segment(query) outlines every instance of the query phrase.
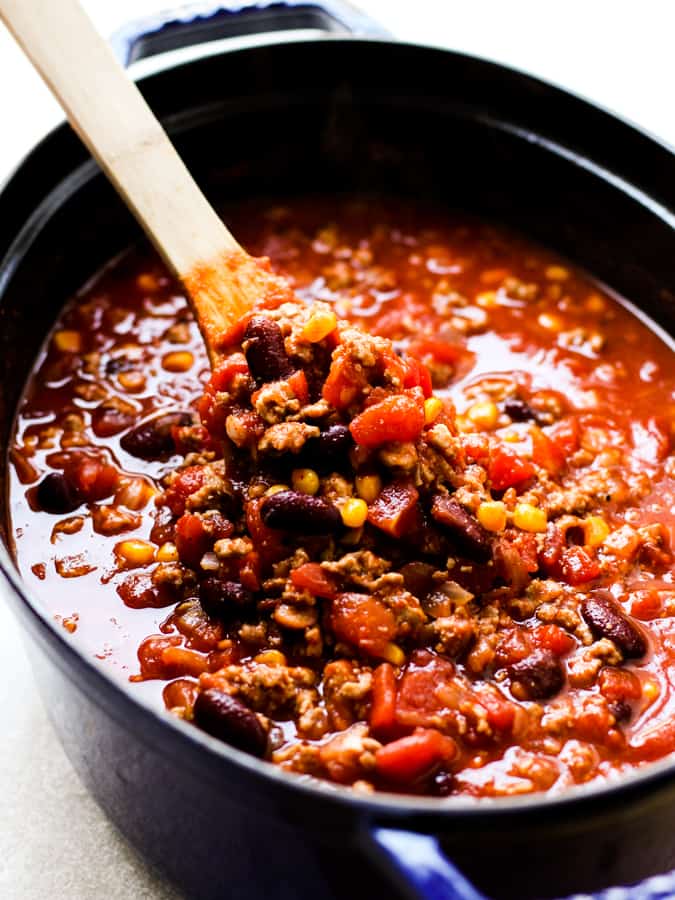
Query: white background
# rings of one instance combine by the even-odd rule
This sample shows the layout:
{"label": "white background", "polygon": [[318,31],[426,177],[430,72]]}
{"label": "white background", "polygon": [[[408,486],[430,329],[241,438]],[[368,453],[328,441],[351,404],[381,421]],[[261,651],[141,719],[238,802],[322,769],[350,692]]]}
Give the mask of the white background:
{"label": "white background", "polygon": [[[360,0],[359,5],[401,39],[444,46],[504,62],[572,89],[617,112],[675,145],[675,1],[667,0],[568,0],[554,4],[545,0]],[[157,880],[124,844],[86,794],[51,731],[32,680],[17,627],[6,606],[0,584],[0,711],[0,896],[6,900],[36,900],[47,896],[56,900],[84,900],[101,896],[109,900],[171,900],[176,896],[168,886]],[[61,119],[57,106],[12,41],[0,25],[0,183],[33,143]],[[157,10],[163,0],[84,0],[100,30],[107,36],[126,20]]]}

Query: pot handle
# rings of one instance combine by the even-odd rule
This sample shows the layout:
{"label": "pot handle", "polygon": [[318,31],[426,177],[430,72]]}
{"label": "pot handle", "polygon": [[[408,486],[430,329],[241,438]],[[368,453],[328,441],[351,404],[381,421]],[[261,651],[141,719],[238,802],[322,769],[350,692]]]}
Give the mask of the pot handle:
{"label": "pot handle", "polygon": [[410,900],[487,900],[450,861],[441,849],[438,839],[430,835],[388,827],[373,826],[367,832],[365,840],[367,850],[383,871],[390,876],[395,875],[398,885],[404,888]]}
{"label": "pot handle", "polygon": [[126,66],[141,59],[169,51],[226,38],[265,32],[316,28],[330,32],[339,32],[381,39],[391,37],[385,29],[346,0],[258,0],[258,2],[242,2],[226,6],[221,2],[202,2],[160,12],[124,25],[111,37],[110,42],[119,60]]}

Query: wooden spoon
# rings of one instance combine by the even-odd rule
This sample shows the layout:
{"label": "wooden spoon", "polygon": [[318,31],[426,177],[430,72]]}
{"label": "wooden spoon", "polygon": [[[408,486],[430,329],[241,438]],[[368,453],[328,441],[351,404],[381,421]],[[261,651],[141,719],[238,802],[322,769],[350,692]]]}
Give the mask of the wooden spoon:
{"label": "wooden spoon", "polygon": [[256,302],[293,296],[288,284],[243,250],[200,191],[154,114],[76,0],[0,0],[0,16],[61,104],[72,125],[176,276],[182,281],[202,332],[212,365],[216,362],[225,335],[232,335],[243,318]]}

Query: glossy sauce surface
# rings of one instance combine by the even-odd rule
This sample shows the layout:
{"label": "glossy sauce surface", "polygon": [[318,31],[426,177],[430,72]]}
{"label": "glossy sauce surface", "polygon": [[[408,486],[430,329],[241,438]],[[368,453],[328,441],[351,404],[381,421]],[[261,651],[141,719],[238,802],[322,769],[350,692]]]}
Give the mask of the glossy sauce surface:
{"label": "glossy sauce surface", "polygon": [[[672,454],[675,413],[675,367],[672,350],[651,330],[587,276],[548,252],[495,227],[374,199],[317,200],[245,206],[228,216],[228,223],[250,252],[271,257],[274,267],[288,276],[302,299],[329,301],[338,313],[430,365],[435,395],[454,399],[462,434],[495,434],[516,453],[531,455],[533,420],[546,430],[567,417],[581,429],[580,447],[601,470],[619,471],[630,488],[629,499],[610,492],[601,507],[609,532],[659,525],[658,547],[636,550],[634,559],[606,566],[598,585],[622,584],[615,598],[648,635],[649,654],[620,666],[638,681],[618,687],[617,699],[631,706],[612,743],[602,744],[589,724],[586,744],[576,732],[567,742],[549,730],[526,748],[477,749],[443,793],[500,794],[564,788],[567,784],[608,777],[628,766],[674,750],[675,586],[671,549],[675,532],[675,468]],[[148,606],[147,586],[157,558],[131,566],[120,557],[119,544],[136,539],[163,547],[171,541],[155,503],[161,479],[182,461],[182,454],[166,453],[161,461],[145,461],[124,449],[124,436],[157,413],[192,411],[210,371],[200,337],[182,294],[151,253],[141,249],[113,263],[65,308],[33,377],[17,420],[11,499],[17,557],[23,575],[76,642],[124,680],[138,677],[137,647],[148,634],[176,633],[167,622],[174,599],[153,596],[167,608]],[[61,471],[84,454],[117,470],[114,490],[59,516],[40,511],[35,487],[48,471]],[[582,674],[566,688],[584,697],[603,693],[599,671]],[[135,680],[129,688],[162,705],[163,680]],[[508,666],[521,659],[505,638],[499,652]],[[563,760],[560,771],[549,760]],[[293,725],[283,727],[293,739]]]}

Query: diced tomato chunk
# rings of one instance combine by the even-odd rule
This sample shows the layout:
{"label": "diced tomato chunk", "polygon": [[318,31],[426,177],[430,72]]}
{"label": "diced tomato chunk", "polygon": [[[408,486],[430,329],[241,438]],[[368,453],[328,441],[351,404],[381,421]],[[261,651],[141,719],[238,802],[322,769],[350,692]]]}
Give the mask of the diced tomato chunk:
{"label": "diced tomato chunk", "polygon": [[423,430],[425,423],[423,401],[423,394],[420,388],[415,388],[404,394],[392,394],[380,402],[368,407],[353,419],[349,427],[352,435],[357,444],[367,447],[375,447],[389,441],[415,441]]}
{"label": "diced tomato chunk", "polygon": [[457,754],[457,747],[453,740],[434,729],[417,729],[413,734],[399,739],[378,749],[375,755],[375,766],[377,774],[384,779],[402,785],[410,784],[428,775],[440,765],[451,762]]}
{"label": "diced tomato chunk", "polygon": [[574,586],[591,581],[599,576],[600,572],[600,568],[598,562],[590,556],[588,552],[583,548],[579,546],[575,546],[567,548],[563,551],[561,559],[561,568],[562,578],[569,584]]}
{"label": "diced tomato chunk", "polygon": [[496,686],[485,682],[478,682],[473,687],[477,695],[478,701],[486,710],[488,722],[493,729],[503,735],[513,730],[517,708],[516,704],[507,699]]}
{"label": "diced tomato chunk", "polygon": [[246,503],[246,527],[254,543],[262,568],[281,559],[288,552],[283,543],[282,531],[268,528],[263,522],[260,512],[260,508],[264,498],[258,498]]}
{"label": "diced tomato chunk", "polygon": [[167,584],[154,585],[151,573],[143,572],[127,576],[117,587],[116,591],[126,606],[133,609],[160,608],[175,604],[177,599],[175,591]]}
{"label": "diced tomato chunk", "polygon": [[174,515],[180,516],[185,510],[185,503],[188,497],[203,486],[206,474],[204,466],[190,466],[179,471],[169,487],[164,491],[164,501]]}
{"label": "diced tomato chunk", "polygon": [[546,624],[533,629],[532,636],[535,643],[540,647],[549,650],[557,656],[561,656],[567,654],[576,646],[576,642],[573,636],[559,626],[554,624]]}
{"label": "diced tomato chunk", "polygon": [[294,586],[299,590],[306,590],[314,596],[326,599],[332,599],[336,596],[337,590],[335,582],[331,576],[322,569],[320,564],[310,562],[302,565],[295,569],[291,573],[291,580]]}
{"label": "diced tomato chunk", "polygon": [[515,626],[505,628],[499,632],[499,638],[495,652],[495,662],[499,667],[512,665],[528,657],[532,651],[531,632],[523,626],[513,625]]}
{"label": "diced tomato chunk", "polygon": [[224,636],[222,623],[209,617],[197,601],[180,604],[173,615],[169,617],[168,622],[162,626],[163,632],[167,627],[174,626],[186,639],[186,647],[191,650],[197,650],[203,652],[209,652],[215,649]]}
{"label": "diced tomato chunk", "polygon": [[660,617],[663,609],[663,601],[658,591],[654,590],[640,590],[635,592],[631,595],[630,614],[644,621],[648,621]]}
{"label": "diced tomato chunk", "polygon": [[397,725],[396,720],[396,677],[394,667],[389,663],[385,662],[378,666],[373,673],[372,680],[372,702],[370,714],[370,726],[373,733],[384,738],[391,736],[395,733]]}
{"label": "diced tomato chunk", "polygon": [[232,385],[233,379],[235,375],[248,373],[249,369],[246,361],[242,354],[234,354],[233,356],[219,362],[214,369],[208,382],[206,389],[214,393],[228,391]]}
{"label": "diced tomato chunk", "polygon": [[465,355],[467,351],[462,346],[432,339],[426,339],[413,342],[408,349],[409,354],[420,359],[430,356],[436,361],[444,364],[453,365]]}
{"label": "diced tomato chunk", "polygon": [[492,448],[488,472],[492,488],[497,491],[505,490],[510,487],[520,485],[532,477],[535,473],[534,468],[530,462],[512,451],[500,446]]}
{"label": "diced tomato chunk", "polygon": [[447,708],[447,697],[438,696],[438,688],[452,684],[455,673],[455,667],[453,663],[426,650],[419,650],[414,652],[398,687],[396,706],[396,719],[399,724],[407,726],[424,726],[433,723],[437,716]]}
{"label": "diced tomato chunk", "polygon": [[409,389],[409,388],[420,387],[424,393],[424,397],[427,398],[431,396],[433,391],[431,376],[427,367],[417,359],[409,356],[406,362],[406,372],[403,383],[404,388]]}
{"label": "diced tomato chunk", "polygon": [[243,587],[250,591],[254,592],[260,589],[262,570],[260,554],[256,551],[252,551],[241,558],[239,565],[238,579]]}
{"label": "diced tomato chunk", "polygon": [[397,631],[396,620],[392,611],[379,600],[367,594],[345,593],[339,595],[333,600],[330,611],[330,626],[337,639],[354,645],[373,657],[380,657],[387,651],[387,646],[395,636]]}
{"label": "diced tomato chunk", "polygon": [[490,442],[488,437],[483,433],[471,433],[462,435],[461,442],[467,458],[471,460],[483,464],[488,462],[490,451]]}
{"label": "diced tomato chunk", "polygon": [[547,470],[550,474],[555,475],[559,474],[565,466],[565,452],[539,428],[535,426],[531,429],[532,451],[532,458],[534,463]]}
{"label": "diced tomato chunk", "polygon": [[418,503],[419,493],[412,483],[406,482],[395,482],[383,488],[375,501],[369,506],[368,522],[393,537],[398,538],[415,530],[419,523],[419,510]]}
{"label": "diced tomato chunk", "polygon": [[366,385],[366,378],[362,369],[357,369],[348,354],[347,350],[341,346],[334,353],[330,368],[322,389],[322,396],[330,404],[340,411],[346,409],[358,399]]}
{"label": "diced tomato chunk", "polygon": [[309,399],[309,389],[305,371],[300,369],[293,373],[287,381],[292,389],[295,396],[300,402],[303,405],[307,404]]}
{"label": "diced tomato chunk", "polygon": [[205,528],[201,517],[194,514],[186,513],[177,521],[175,533],[175,543],[180,558],[183,563],[193,569],[198,569],[200,561],[205,553],[212,547],[212,541]]}
{"label": "diced tomato chunk", "polygon": [[548,437],[562,453],[564,459],[569,458],[579,447],[580,433],[579,421],[577,416],[567,416],[552,426],[548,431]]}
{"label": "diced tomato chunk", "polygon": [[64,471],[64,475],[86,502],[94,502],[99,501],[111,495],[116,490],[119,474],[116,468],[100,459],[83,454],[75,454],[67,462]]}
{"label": "diced tomato chunk", "polygon": [[610,701],[620,701],[637,700],[643,695],[639,679],[634,673],[626,669],[621,669],[613,667],[605,667],[600,671],[599,683],[600,691],[605,698]]}
{"label": "diced tomato chunk", "polygon": [[162,678],[166,677],[166,671],[162,655],[167,648],[180,646],[182,638],[178,636],[152,635],[143,640],[137,652],[142,678],[147,679]]}

